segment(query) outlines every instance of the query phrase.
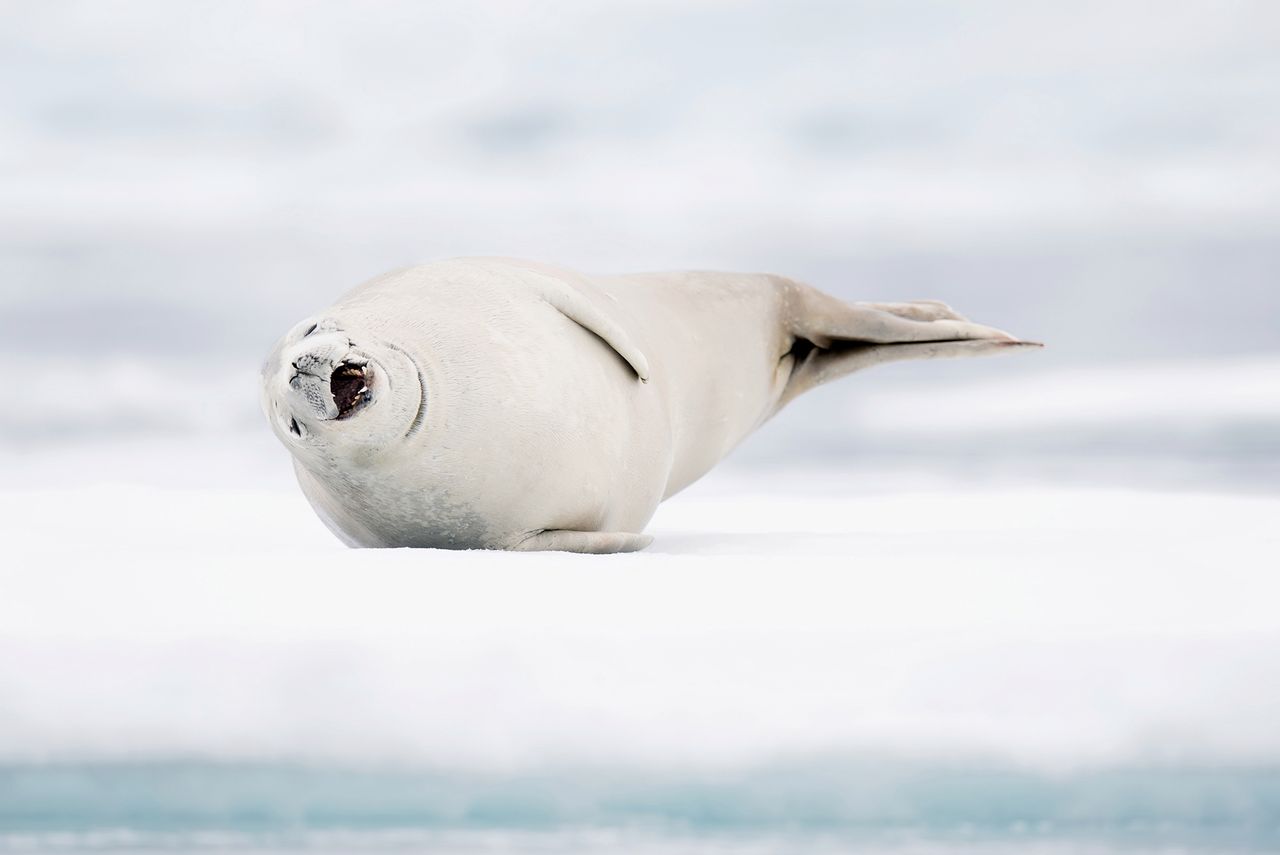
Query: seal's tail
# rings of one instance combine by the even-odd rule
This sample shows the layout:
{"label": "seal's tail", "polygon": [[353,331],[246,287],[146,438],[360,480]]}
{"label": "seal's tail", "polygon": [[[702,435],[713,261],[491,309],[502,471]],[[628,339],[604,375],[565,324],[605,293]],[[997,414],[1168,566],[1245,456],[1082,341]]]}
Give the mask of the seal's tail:
{"label": "seal's tail", "polygon": [[792,360],[790,377],[779,402],[780,407],[808,389],[871,366],[897,361],[992,355],[1041,346],[1038,342],[1023,341],[1001,330],[972,322],[936,300],[898,303],[848,303],[807,286],[800,286],[794,294],[798,304],[794,313],[793,346],[785,358]]}

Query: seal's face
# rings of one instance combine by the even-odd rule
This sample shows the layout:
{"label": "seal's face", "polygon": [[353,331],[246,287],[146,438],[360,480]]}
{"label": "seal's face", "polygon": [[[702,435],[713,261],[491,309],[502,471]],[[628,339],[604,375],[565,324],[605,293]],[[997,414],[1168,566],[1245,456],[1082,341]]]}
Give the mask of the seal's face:
{"label": "seal's face", "polygon": [[425,385],[414,361],[402,350],[331,316],[301,322],[279,342],[262,369],[263,408],[278,438],[299,457],[319,456],[332,460],[349,456],[357,460],[389,447],[420,427],[425,405]]}

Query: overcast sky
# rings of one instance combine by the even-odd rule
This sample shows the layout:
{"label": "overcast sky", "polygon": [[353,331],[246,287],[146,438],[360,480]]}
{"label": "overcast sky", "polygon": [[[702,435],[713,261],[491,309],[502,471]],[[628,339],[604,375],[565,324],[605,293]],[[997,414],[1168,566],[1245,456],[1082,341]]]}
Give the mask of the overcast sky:
{"label": "overcast sky", "polygon": [[150,356],[207,353],[255,363],[282,329],[356,283],[394,266],[456,254],[516,254],[599,271],[689,267],[773,270],[854,298],[943,297],[972,315],[1058,344],[1055,360],[1253,352],[1280,349],[1280,6],[1269,2],[798,2],[490,3],[146,2],[6,3],[0,28],[0,331],[9,349],[86,357],[106,351]]}

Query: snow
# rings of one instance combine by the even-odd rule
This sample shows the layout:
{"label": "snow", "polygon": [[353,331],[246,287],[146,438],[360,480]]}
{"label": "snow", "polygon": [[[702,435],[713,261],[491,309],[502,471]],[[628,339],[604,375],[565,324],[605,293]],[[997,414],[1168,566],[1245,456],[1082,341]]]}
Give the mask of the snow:
{"label": "snow", "polygon": [[8,548],[0,580],[0,760],[7,762],[143,759],[278,760],[509,770],[575,763],[623,767],[739,768],[783,758],[858,753],[937,761],[977,758],[1049,771],[1159,763],[1264,764],[1280,760],[1280,618],[1276,617],[1279,496],[956,484],[885,494],[805,487],[810,480],[729,471],[664,505],[651,527],[656,543],[645,553],[623,556],[344,549],[320,525],[295,490],[268,488],[211,490],[112,485],[13,490],[0,494],[0,534]]}

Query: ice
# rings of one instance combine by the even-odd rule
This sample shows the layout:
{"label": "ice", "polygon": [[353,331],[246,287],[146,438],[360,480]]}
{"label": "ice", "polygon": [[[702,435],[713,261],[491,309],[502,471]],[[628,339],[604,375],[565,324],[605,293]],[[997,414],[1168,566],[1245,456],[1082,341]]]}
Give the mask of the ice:
{"label": "ice", "polygon": [[0,495],[0,534],[7,545],[0,604],[0,757],[6,761],[168,758],[313,760],[508,770],[562,763],[740,768],[782,757],[871,752],[902,758],[982,758],[1052,770],[1163,762],[1264,763],[1280,761],[1280,637],[1274,607],[1280,588],[1274,569],[1280,497],[1094,489],[953,487],[889,495],[801,493],[732,474],[703,484],[660,509],[650,551],[624,556],[345,549],[322,528],[298,494],[288,490],[195,490],[99,486]]}

